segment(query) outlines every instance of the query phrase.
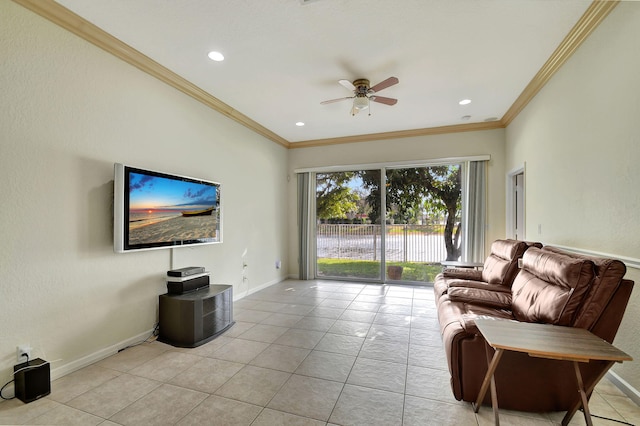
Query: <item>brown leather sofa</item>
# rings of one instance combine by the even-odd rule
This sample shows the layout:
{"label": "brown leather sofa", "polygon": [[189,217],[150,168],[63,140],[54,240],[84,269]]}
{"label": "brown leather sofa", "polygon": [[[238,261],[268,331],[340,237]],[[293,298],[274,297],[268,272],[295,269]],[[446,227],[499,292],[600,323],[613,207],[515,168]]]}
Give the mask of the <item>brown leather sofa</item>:
{"label": "brown leather sofa", "polygon": [[463,268],[447,268],[436,279],[434,283],[434,291],[437,299],[448,292],[449,287],[464,287],[487,288],[499,291],[509,292],[512,284],[519,270],[518,262],[529,247],[536,247],[541,248],[543,244],[536,242],[528,242],[509,239],[495,240],[491,245],[490,254],[485,261],[482,270]]}
{"label": "brown leather sofa", "polygon": [[[623,279],[627,267],[620,261],[574,254],[551,247],[540,248],[527,243],[521,259],[523,264],[510,284],[507,279],[496,283],[469,280],[470,276],[463,278],[456,272],[444,272],[437,277],[434,286],[441,333],[451,375],[452,390],[456,399],[473,402],[477,397],[487,369],[486,342],[475,326],[475,319],[480,316],[584,328],[611,343],[617,332],[633,287],[633,281]],[[526,354],[506,351],[495,374],[499,408],[533,412],[566,411],[577,399],[577,388],[573,367],[569,362],[530,357]],[[595,381],[605,369],[605,363],[592,361],[581,365],[581,371],[585,384]],[[490,397],[486,396],[484,403],[490,405]],[[506,265],[517,260],[513,255]]]}

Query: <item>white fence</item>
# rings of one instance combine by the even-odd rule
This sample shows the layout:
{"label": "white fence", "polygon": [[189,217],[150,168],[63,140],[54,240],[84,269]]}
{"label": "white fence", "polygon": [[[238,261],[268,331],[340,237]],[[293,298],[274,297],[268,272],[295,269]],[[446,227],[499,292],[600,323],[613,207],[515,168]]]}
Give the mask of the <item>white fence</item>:
{"label": "white fence", "polygon": [[[381,260],[381,225],[318,224],[317,229],[317,258],[336,258],[366,260]],[[385,254],[387,261],[436,263],[446,259],[446,248],[442,231],[433,231],[432,227],[427,225],[386,225]]]}

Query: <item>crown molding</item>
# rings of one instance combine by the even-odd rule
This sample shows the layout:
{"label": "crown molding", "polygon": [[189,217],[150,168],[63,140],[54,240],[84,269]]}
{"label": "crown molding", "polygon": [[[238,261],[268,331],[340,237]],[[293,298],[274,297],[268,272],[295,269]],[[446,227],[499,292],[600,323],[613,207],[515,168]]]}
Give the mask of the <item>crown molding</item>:
{"label": "crown molding", "polygon": [[290,149],[354,143],[403,138],[464,132],[475,131],[499,129],[505,127],[501,121],[486,122],[462,124],[409,130],[396,131],[381,133],[358,135],[334,138],[320,139],[297,142],[291,142],[289,147]]}
{"label": "crown molding", "polygon": [[287,148],[290,146],[288,141],[228,105],[155,61],[66,8],[52,0],[12,0],[16,3],[43,17],[135,67],[176,89],[266,138]]}
{"label": "crown molding", "polygon": [[509,125],[536,95],[588,37],[618,4],[620,0],[595,0],[589,7],[546,62],[512,105],[502,118],[501,121],[505,127]]}
{"label": "crown molding", "polygon": [[293,142],[288,141],[228,105],[155,61],[52,0],[12,0],[15,2],[141,70],[244,126],[258,134],[286,148],[304,148],[392,139],[504,128],[508,126],[606,17],[617,5],[621,0],[594,0],[590,6],[547,61],[500,120],[486,123],[474,123],[409,130]]}
{"label": "crown molding", "polygon": [[618,4],[621,0],[594,0],[550,57],[499,121],[487,123],[474,123],[412,130],[324,139],[312,140],[290,143],[290,149],[361,142],[419,136],[453,133],[501,128],[506,128],[536,95],[588,37]]}

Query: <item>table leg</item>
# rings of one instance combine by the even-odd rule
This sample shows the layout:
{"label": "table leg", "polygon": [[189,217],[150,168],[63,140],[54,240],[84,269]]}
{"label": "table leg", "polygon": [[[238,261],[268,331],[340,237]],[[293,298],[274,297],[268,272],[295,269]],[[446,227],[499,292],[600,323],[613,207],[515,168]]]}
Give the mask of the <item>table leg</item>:
{"label": "table leg", "polygon": [[578,385],[578,390],[581,398],[582,404],[585,420],[587,426],[593,426],[592,424],[591,417],[588,406],[588,402],[586,394],[584,388],[583,382],[578,363],[577,360],[573,362],[577,381]]}
{"label": "table leg", "polygon": [[578,385],[578,389],[580,396],[578,400],[566,414],[562,421],[562,426],[568,425],[572,418],[580,407],[581,406],[583,407],[585,418],[587,425],[592,425],[591,417],[588,406],[587,394],[591,393],[597,384],[605,375],[609,369],[613,366],[614,362],[612,361],[608,362],[606,366],[589,386],[585,388],[582,379],[578,363],[574,361],[574,368]]}
{"label": "table leg", "polygon": [[[496,349],[492,359],[488,366],[488,369],[484,379],[476,402],[472,405],[476,414],[478,412],[490,384],[491,386],[491,397],[495,420],[495,424],[499,426],[499,421],[497,397],[494,374],[501,357],[504,351],[503,349]],[[487,344],[487,356],[489,350]]]}
{"label": "table leg", "polygon": [[494,425],[499,426],[500,423],[499,418],[499,412],[497,398],[497,394],[495,382],[495,377],[492,373],[491,380],[491,385],[490,383],[491,393],[492,407],[494,415]]}

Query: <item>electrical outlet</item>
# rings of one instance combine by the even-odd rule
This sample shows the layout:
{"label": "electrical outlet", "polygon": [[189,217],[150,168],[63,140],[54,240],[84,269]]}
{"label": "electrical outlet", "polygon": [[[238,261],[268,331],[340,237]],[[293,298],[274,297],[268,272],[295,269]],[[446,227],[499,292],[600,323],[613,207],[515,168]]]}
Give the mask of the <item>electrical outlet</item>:
{"label": "electrical outlet", "polygon": [[19,363],[23,363],[28,361],[26,360],[31,360],[31,352],[32,348],[29,346],[25,345],[21,345],[17,347],[16,355],[17,353],[17,362]]}
{"label": "electrical outlet", "polygon": [[277,269],[281,269],[281,262],[280,260],[276,260],[275,264],[275,268]]}

